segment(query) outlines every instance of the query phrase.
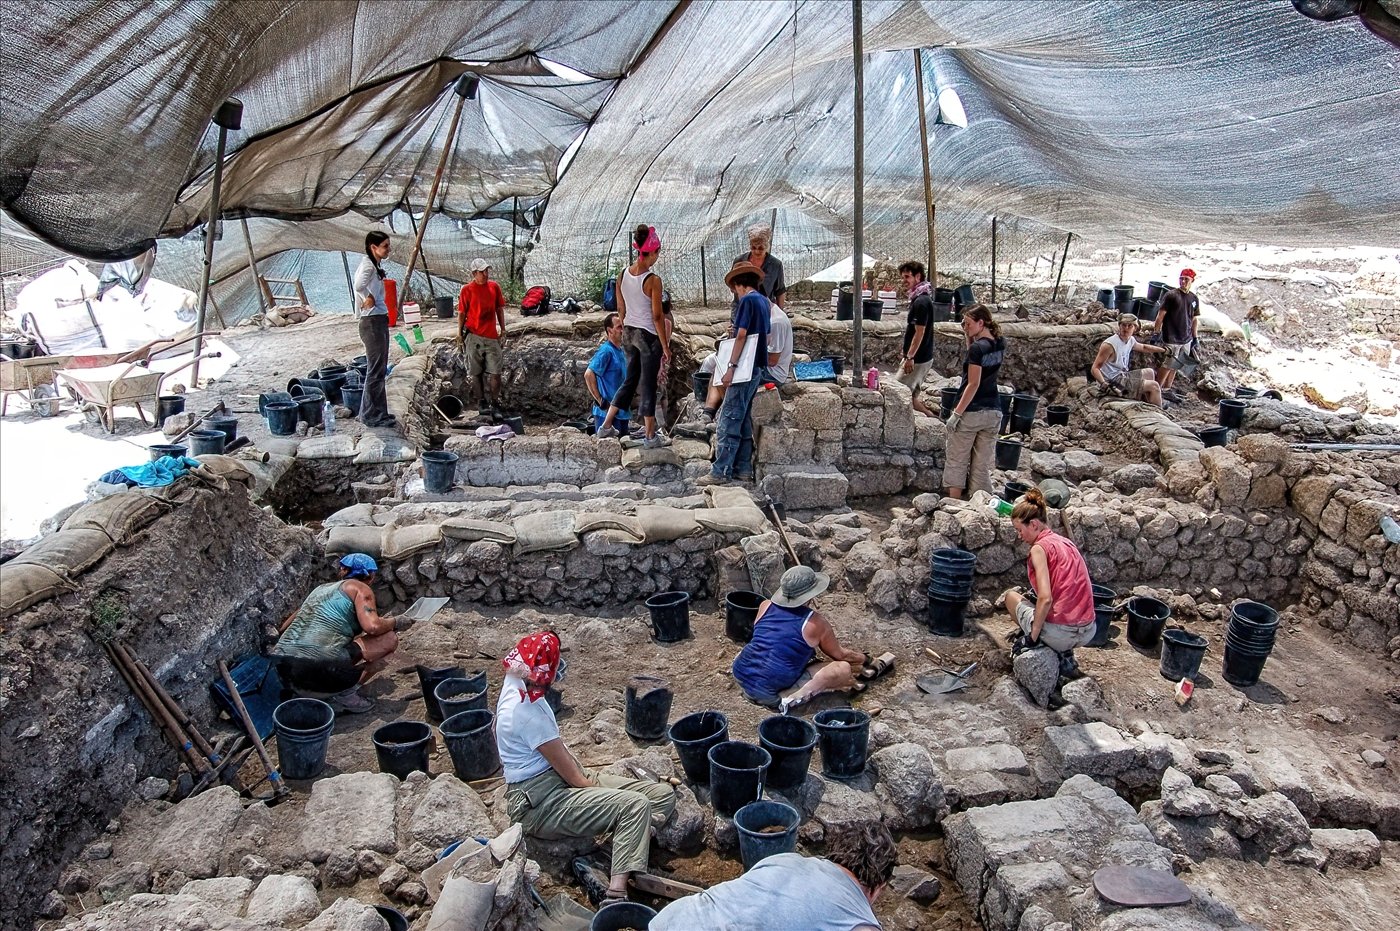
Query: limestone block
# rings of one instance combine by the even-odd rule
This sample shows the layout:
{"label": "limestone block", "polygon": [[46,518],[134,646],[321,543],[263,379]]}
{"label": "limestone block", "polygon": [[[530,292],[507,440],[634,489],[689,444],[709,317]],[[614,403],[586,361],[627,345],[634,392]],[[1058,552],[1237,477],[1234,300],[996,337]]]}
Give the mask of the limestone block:
{"label": "limestone block", "polygon": [[1210,793],[1195,787],[1190,777],[1172,767],[1168,767],[1163,774],[1161,781],[1161,799],[1165,813],[1174,817],[1199,818],[1214,814],[1219,810],[1219,804]]}
{"label": "limestone block", "polygon": [[1175,497],[1189,498],[1196,494],[1207,481],[1205,470],[1198,461],[1183,459],[1171,464],[1163,477],[1168,489]]}
{"label": "limestone block", "polygon": [[909,390],[896,381],[882,386],[882,392],[884,396],[884,428],[883,441],[884,445],[893,449],[909,450],[913,448],[915,436],[915,415]]}
{"label": "limestone block", "polygon": [[856,591],[863,590],[865,583],[878,571],[887,567],[889,562],[881,547],[871,541],[863,541],[856,544],[851,548],[843,562],[847,578]]}
{"label": "limestone block", "polygon": [[1241,859],[1243,854],[1239,841],[1217,817],[1194,819],[1177,817],[1166,814],[1162,801],[1151,801],[1143,804],[1140,814],[1143,822],[1152,833],[1157,842],[1174,852],[1199,862],[1208,858]]}
{"label": "limestone block", "polygon": [[254,889],[254,880],[239,876],[192,880],[181,887],[179,894],[198,898],[231,916],[238,917],[243,915],[245,906]]}
{"label": "limestone block", "polygon": [[1381,857],[1381,842],[1371,830],[1329,829],[1312,829],[1310,845],[1325,854],[1327,869],[1342,868],[1368,869],[1379,864]]}
{"label": "limestone block", "polygon": [[935,418],[927,417],[916,417],[914,421],[914,447],[916,451],[924,453],[932,453],[941,458],[946,446],[946,428],[943,422]]}
{"label": "limestone block", "polygon": [[1109,479],[1120,492],[1126,495],[1130,495],[1143,488],[1155,487],[1159,479],[1159,474],[1153,466],[1145,463],[1140,463],[1121,467],[1109,475]]}
{"label": "limestone block", "polygon": [[845,507],[850,484],[846,476],[835,469],[824,471],[814,469],[810,471],[788,471],[783,474],[782,491],[782,501],[789,510],[825,510]]}
{"label": "limestone block", "polygon": [[1332,495],[1343,482],[1341,477],[1329,474],[1304,477],[1295,482],[1291,490],[1290,497],[1294,508],[1302,517],[1315,526],[1320,524],[1323,512],[1330,501]]}
{"label": "limestone block", "polygon": [[357,852],[365,849],[391,854],[397,851],[395,820],[398,780],[390,774],[357,771],[319,780],[314,785],[305,810],[305,824],[302,831],[302,845],[312,862],[322,862],[333,853],[341,851]]}
{"label": "limestone block", "polygon": [[151,846],[152,863],[157,869],[178,870],[195,879],[217,876],[223,844],[236,825],[243,810],[238,794],[232,787],[219,786],[185,800],[161,815],[157,834]]}
{"label": "limestone block", "polygon": [[861,790],[838,780],[831,780],[811,775],[807,782],[816,782],[820,789],[820,800],[816,805],[812,817],[828,832],[842,829],[872,820],[879,820],[882,816],[882,803],[875,793]]}
{"label": "limestone block", "polygon": [[1337,493],[1324,509],[1318,526],[1322,533],[1336,541],[1344,541],[1347,519],[1349,508],[1343,493]]}
{"label": "limestone block", "polygon": [[867,589],[867,601],[888,614],[899,609],[904,588],[901,584],[897,574],[894,570],[886,568],[879,570],[872,576]]}
{"label": "limestone block", "polygon": [[1388,502],[1372,498],[1368,498],[1355,503],[1348,509],[1345,533],[1345,540],[1348,545],[1356,549],[1362,549],[1368,538],[1381,533],[1379,522],[1381,518],[1388,515],[1395,519],[1400,519],[1400,501]]}
{"label": "limestone block", "polygon": [[1287,481],[1281,476],[1277,474],[1254,478],[1251,485],[1250,493],[1245,502],[1245,506],[1251,508],[1279,508],[1285,506],[1287,493]]}
{"label": "limestone block", "polygon": [[1061,478],[1066,475],[1067,467],[1064,456],[1055,452],[1044,451],[1031,453],[1031,471],[1037,475],[1045,477]]}
{"label": "limestone block", "polygon": [[1310,829],[1306,820],[1295,805],[1286,797],[1276,792],[1269,792],[1259,797],[1234,803],[1225,812],[1236,835],[1250,840],[1268,854],[1279,854],[1310,841]]}
{"label": "limestone block", "polygon": [[885,496],[898,494],[904,489],[906,478],[906,467],[897,464],[896,458],[873,454],[847,452],[845,469],[848,475],[859,475],[859,481],[850,486],[849,493],[855,496]]}
{"label": "limestone block", "polygon": [[843,442],[847,449],[856,448],[879,448],[883,443],[884,436],[883,427],[883,409],[879,407],[849,407],[844,414],[846,422],[843,437]]}
{"label": "limestone block", "polygon": [[1023,652],[1015,657],[1012,664],[1013,677],[1027,692],[1038,706],[1043,708],[1048,707],[1050,697],[1059,678],[1059,659],[1057,654],[1048,648],[1042,647]]}
{"label": "limestone block", "polygon": [[1201,450],[1199,460],[1203,466],[1210,480],[1215,486],[1217,495],[1222,505],[1228,507],[1243,507],[1249,495],[1251,479],[1251,471],[1241,458],[1227,447],[1212,447]]}
{"label": "limestone block", "polygon": [[430,847],[442,847],[465,836],[494,836],[495,827],[478,794],[451,774],[445,773],[435,777],[416,807],[408,826],[409,834],[413,839]]}
{"label": "limestone block", "polygon": [[966,504],[951,512],[958,526],[963,548],[972,551],[976,551],[993,543],[996,538],[996,526],[995,515],[989,508]]}
{"label": "limestone block", "polygon": [[677,802],[674,813],[657,831],[657,842],[662,848],[677,853],[686,854],[693,853],[703,846],[708,810],[700,806],[693,792],[688,786],[683,785],[676,789]]}
{"label": "limestone block", "polygon": [[812,461],[815,438],[815,431],[782,427],[765,427],[760,430],[755,451],[755,461],[762,464],[801,464]]}
{"label": "limestone block", "polygon": [[263,879],[253,892],[247,906],[246,915],[249,920],[281,927],[299,927],[320,914],[321,908],[316,889],[311,880],[299,875],[274,874]]}
{"label": "limestone block", "polygon": [[1095,776],[1111,776],[1119,774],[1134,764],[1138,748],[1114,728],[1103,722],[1045,727],[1045,751],[1047,759],[1059,768],[1064,775],[1083,774]]}
{"label": "limestone block", "polygon": [[386,931],[388,925],[373,907],[351,898],[340,898],[308,924],[303,927],[302,931]]}
{"label": "limestone block", "polygon": [[1089,451],[1073,449],[1065,451],[1064,458],[1066,469],[1065,473],[1069,480],[1075,483],[1097,478],[1103,473],[1103,466],[1098,457]]}
{"label": "limestone block", "polygon": [[994,744],[987,746],[958,748],[947,751],[946,760],[949,770],[956,772],[996,772],[1020,775],[1030,775],[1031,771],[1024,755],[1020,749],[1009,744]]}
{"label": "limestone block", "polygon": [[791,427],[804,430],[819,431],[841,430],[844,426],[841,399],[839,392],[822,386],[799,383],[795,397],[786,404],[785,419]]}
{"label": "limestone block", "polygon": [[876,789],[885,823],[895,830],[910,830],[928,827],[947,814],[942,775],[927,749],[914,743],[898,743],[880,750],[870,757],[870,765],[879,777]]}

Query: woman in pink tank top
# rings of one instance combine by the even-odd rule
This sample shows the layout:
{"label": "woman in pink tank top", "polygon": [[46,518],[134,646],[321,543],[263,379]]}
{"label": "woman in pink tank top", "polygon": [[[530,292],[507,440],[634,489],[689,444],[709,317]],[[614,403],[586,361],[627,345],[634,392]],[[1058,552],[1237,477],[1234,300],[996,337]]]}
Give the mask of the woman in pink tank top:
{"label": "woman in pink tank top", "polygon": [[1043,643],[1055,652],[1066,653],[1091,641],[1095,632],[1095,618],[1091,583],[1085,561],[1073,542],[1049,529],[1046,524],[1047,514],[1045,500],[1039,489],[1033,487],[1013,509],[1011,516],[1013,525],[1022,541],[1031,545],[1027,566],[1031,587],[1037,596],[1034,601],[1014,590],[1005,593],[1006,607],[1032,644]]}

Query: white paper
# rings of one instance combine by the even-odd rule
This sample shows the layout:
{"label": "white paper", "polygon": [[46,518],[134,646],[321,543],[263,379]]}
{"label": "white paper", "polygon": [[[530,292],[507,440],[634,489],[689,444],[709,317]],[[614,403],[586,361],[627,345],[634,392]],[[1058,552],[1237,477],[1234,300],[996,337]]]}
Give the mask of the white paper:
{"label": "white paper", "polygon": [[[746,340],[735,372],[730,384],[739,384],[748,382],[753,376],[754,365],[757,346],[757,341],[753,334],[746,334]],[[716,370],[721,378],[724,372],[719,366],[728,366],[732,356],[736,338],[732,337],[721,340],[716,353]]]}

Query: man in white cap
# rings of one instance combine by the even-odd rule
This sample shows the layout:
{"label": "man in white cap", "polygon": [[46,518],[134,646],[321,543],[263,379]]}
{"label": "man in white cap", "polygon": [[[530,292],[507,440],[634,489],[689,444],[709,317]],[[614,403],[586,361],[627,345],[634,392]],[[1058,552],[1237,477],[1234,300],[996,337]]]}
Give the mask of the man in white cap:
{"label": "man in white cap", "polygon": [[1166,352],[1162,347],[1139,343],[1134,335],[1139,322],[1135,314],[1120,314],[1118,330],[1101,344],[1090,370],[1093,380],[1131,400],[1142,400],[1160,407],[1164,406],[1160,387],[1151,368],[1131,369],[1131,358],[1134,351],[1160,355]]}
{"label": "man in white cap", "polygon": [[[805,566],[795,566],[784,573],[778,591],[760,605],[752,638],[733,662],[732,671],[748,699],[763,706],[786,711],[823,692],[839,690],[864,691],[865,683],[857,683],[854,672],[870,661],[869,654],[843,648],[828,620],[809,606],[810,602],[826,590],[831,582],[829,576]],[[813,663],[817,647],[833,660],[828,663]]]}
{"label": "man in white cap", "polygon": [[474,385],[478,410],[498,410],[501,363],[501,343],[505,333],[504,296],[498,284],[489,278],[490,265],[485,259],[477,258],[471,264],[472,278],[462,287],[459,298],[459,345],[465,354],[470,382]]}

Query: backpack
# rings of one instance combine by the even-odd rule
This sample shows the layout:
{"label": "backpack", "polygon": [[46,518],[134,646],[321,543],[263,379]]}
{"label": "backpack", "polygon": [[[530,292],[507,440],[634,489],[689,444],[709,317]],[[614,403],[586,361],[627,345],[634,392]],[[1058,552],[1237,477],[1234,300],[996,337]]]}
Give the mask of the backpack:
{"label": "backpack", "polygon": [[522,314],[526,316],[533,316],[548,312],[551,290],[545,286],[530,287],[522,300],[521,306]]}
{"label": "backpack", "polygon": [[618,310],[616,294],[617,278],[613,277],[608,279],[604,286],[602,303],[605,311],[608,313],[614,313]]}

